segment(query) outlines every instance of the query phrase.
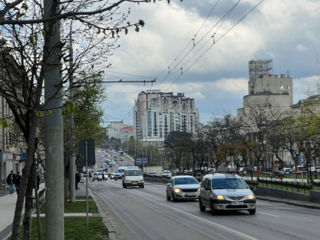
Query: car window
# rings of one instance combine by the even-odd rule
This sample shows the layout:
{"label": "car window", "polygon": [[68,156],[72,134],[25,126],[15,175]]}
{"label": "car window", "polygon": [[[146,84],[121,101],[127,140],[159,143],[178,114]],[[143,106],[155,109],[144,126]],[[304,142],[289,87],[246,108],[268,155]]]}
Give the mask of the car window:
{"label": "car window", "polygon": [[124,172],[126,173],[126,176],[142,176],[142,171],[140,170],[132,170]]}
{"label": "car window", "polygon": [[212,179],[212,188],[215,189],[247,189],[249,188],[247,184],[240,178],[222,178],[218,179]]}
{"label": "car window", "polygon": [[182,178],[175,178],[174,181],[175,185],[191,184],[198,184],[198,181],[194,178],[187,177],[189,178],[184,177]]}

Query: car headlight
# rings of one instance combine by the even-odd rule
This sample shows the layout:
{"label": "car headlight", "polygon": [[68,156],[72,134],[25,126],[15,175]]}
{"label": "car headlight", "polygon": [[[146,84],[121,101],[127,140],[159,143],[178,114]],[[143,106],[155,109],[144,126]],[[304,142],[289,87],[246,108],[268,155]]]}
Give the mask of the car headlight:
{"label": "car headlight", "polygon": [[199,187],[197,191],[198,193],[199,195],[200,193],[200,189]]}
{"label": "car headlight", "polygon": [[224,200],[224,197],[222,195],[218,195],[217,198],[219,200]]}
{"label": "car headlight", "polygon": [[175,193],[180,193],[181,191],[181,189],[177,188],[175,189],[174,190]]}
{"label": "car headlight", "polygon": [[255,196],[251,194],[249,196],[248,194],[248,199],[251,200],[255,199]]}

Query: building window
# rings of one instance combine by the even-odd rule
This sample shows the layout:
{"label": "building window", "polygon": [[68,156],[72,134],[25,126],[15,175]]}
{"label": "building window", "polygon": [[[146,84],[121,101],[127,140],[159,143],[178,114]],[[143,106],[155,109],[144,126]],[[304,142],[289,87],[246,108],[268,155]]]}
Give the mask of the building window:
{"label": "building window", "polygon": [[157,114],[158,113],[154,112],[154,125],[153,134],[154,136],[158,136],[157,121]]}
{"label": "building window", "polygon": [[148,137],[151,137],[152,131],[152,126],[151,115],[151,111],[148,111],[147,114],[147,119],[148,133]]}

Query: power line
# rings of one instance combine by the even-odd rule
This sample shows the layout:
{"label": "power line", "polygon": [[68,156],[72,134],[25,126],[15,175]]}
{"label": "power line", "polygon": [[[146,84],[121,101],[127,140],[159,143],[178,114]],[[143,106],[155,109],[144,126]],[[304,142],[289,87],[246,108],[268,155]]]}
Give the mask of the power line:
{"label": "power line", "polygon": [[[216,40],[204,51],[203,51],[197,59],[189,65],[189,67],[174,80],[172,81],[171,85],[175,82],[182,77],[182,75],[186,72],[198,61],[218,42],[224,37],[235,27],[241,22],[252,12],[265,0],[261,0],[252,8],[244,15],[234,24],[224,33]],[[168,91],[168,89],[164,91]]]}
{"label": "power line", "polygon": [[[159,84],[163,82],[173,73],[171,72],[175,73],[180,70],[181,74],[183,71],[183,67],[180,67],[177,71],[173,71],[178,67],[179,64],[183,62],[185,58],[189,55],[189,53],[197,47],[202,41],[205,37],[207,37],[218,25],[218,30],[215,32],[217,32],[226,20],[225,20],[234,10],[239,4],[241,1],[242,0],[238,0],[231,8],[229,8],[227,12],[215,23],[213,27],[212,27],[201,37],[199,41],[195,42],[194,43],[193,47],[179,60],[179,62],[177,62],[173,68],[169,69],[169,71],[167,75],[161,80]],[[204,46],[206,43],[199,49],[201,50]],[[191,59],[193,58],[191,56],[187,62]],[[196,55],[199,51],[199,50],[194,54]],[[216,6],[216,4],[213,9],[214,10]],[[212,36],[213,36],[216,34],[214,33]],[[183,64],[186,65],[187,63]],[[173,64],[175,62],[174,60]]]}
{"label": "power line", "polygon": [[[202,23],[193,37],[187,44],[174,60],[171,63],[168,67],[167,75],[163,77],[159,83],[160,84],[169,76],[172,70],[174,70],[174,67],[173,69],[171,68],[174,63],[176,62],[189,46],[191,44],[193,45],[191,49],[189,50],[185,56],[189,54],[196,45],[195,40],[196,37],[207,20],[212,14],[215,9],[216,9],[217,5],[218,4],[220,0],[217,0],[216,2],[209,12],[209,13],[205,19]],[[163,71],[155,78],[159,79],[162,74],[166,72],[167,71]],[[238,0],[240,1],[242,0]]]}

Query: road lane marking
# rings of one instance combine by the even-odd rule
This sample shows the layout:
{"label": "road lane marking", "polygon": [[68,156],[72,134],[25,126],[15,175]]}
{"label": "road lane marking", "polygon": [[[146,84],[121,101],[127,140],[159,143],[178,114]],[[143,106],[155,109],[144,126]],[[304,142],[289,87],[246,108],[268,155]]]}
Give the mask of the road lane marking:
{"label": "road lane marking", "polygon": [[259,210],[259,214],[261,214],[271,216],[276,218],[280,218],[279,217],[278,215],[275,215],[268,213],[260,211]]}
{"label": "road lane marking", "polygon": [[[172,207],[173,206],[162,204],[158,202],[158,205],[161,206],[166,207],[174,211],[188,216],[196,219],[212,226],[216,227],[216,228],[229,233],[235,236],[245,240],[258,240],[258,239],[253,237],[246,234],[233,229],[217,223],[204,218],[199,217],[195,215],[180,209]],[[139,194],[141,198],[141,195],[148,195],[148,194],[144,192],[144,194],[142,193]],[[133,195],[137,196],[138,194],[132,192],[133,194]],[[151,197],[151,198],[155,199],[152,197]]]}
{"label": "road lane marking", "polygon": [[258,239],[243,233],[225,226],[222,225],[197,216],[179,209],[171,207],[172,206],[166,206],[177,212],[179,212],[182,214],[187,215],[191,217],[195,218],[200,221],[204,222],[217,228],[226,232],[228,232],[242,239],[249,240],[258,240]]}

